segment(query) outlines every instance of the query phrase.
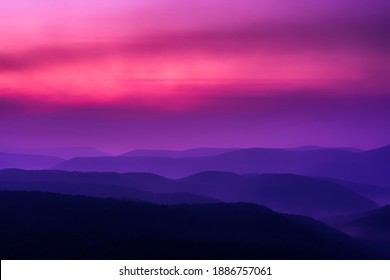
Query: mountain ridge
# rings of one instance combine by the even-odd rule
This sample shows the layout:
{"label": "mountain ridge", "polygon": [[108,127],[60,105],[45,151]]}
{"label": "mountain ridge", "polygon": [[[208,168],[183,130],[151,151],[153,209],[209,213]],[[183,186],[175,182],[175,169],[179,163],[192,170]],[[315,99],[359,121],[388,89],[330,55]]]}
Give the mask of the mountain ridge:
{"label": "mountain ridge", "polygon": [[104,157],[88,158],[78,157],[55,165],[51,169],[61,169],[71,171],[97,171],[102,172],[109,171],[126,173],[131,172],[145,172],[157,174],[165,177],[176,178],[186,177],[204,171],[215,171],[232,172],[240,174],[259,173],[287,173],[307,176],[330,177],[342,180],[370,184],[387,185],[390,180],[390,153],[372,150],[359,152],[354,152],[343,150],[326,149],[305,151],[294,151],[281,149],[251,148],[232,151],[213,156],[201,157],[174,158],[158,157]]}
{"label": "mountain ridge", "polygon": [[[25,186],[35,186],[35,190],[39,190],[39,182],[44,186],[62,186],[62,190],[72,188],[78,191],[89,186],[99,187],[109,197],[111,187],[113,192],[118,191],[122,192],[128,188],[150,193],[161,194],[188,193],[198,196],[206,197],[227,202],[250,202],[269,207],[280,212],[300,214],[311,216],[316,216],[343,214],[361,212],[379,207],[379,205],[367,198],[342,185],[329,181],[297,175],[285,174],[266,174],[254,176],[244,176],[232,173],[207,171],[184,178],[175,180],[148,173],[91,173],[45,170],[47,171],[34,171],[10,169],[0,171],[0,188],[11,187],[13,182],[16,188],[22,186],[18,182]],[[83,194],[93,193],[91,187],[88,192]]]}
{"label": "mountain ridge", "polygon": [[[364,259],[376,257],[357,242],[348,236],[321,223],[308,218],[281,214],[257,205],[240,203],[234,204],[222,204],[162,206],[137,202],[92,198],[35,192],[18,192],[0,191],[0,213],[7,213],[7,217],[0,226],[0,258],[5,259],[145,259]],[[1,229],[7,227],[7,234]]]}

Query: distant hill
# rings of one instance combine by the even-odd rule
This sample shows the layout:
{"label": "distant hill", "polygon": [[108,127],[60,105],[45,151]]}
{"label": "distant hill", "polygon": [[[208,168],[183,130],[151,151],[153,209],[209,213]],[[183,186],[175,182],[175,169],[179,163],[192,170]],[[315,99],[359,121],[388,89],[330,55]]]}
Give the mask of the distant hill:
{"label": "distant hill", "polygon": [[249,204],[221,204],[169,206],[160,206],[136,202],[68,196],[48,193],[0,191],[0,216],[2,220],[0,227],[0,259],[188,259],[359,259],[376,258],[357,242],[345,235],[321,223],[308,218],[277,213],[263,207]]}
{"label": "distant hill", "polygon": [[369,154],[374,154],[379,156],[382,155],[389,155],[390,153],[390,145],[386,145],[388,146],[385,146],[374,149],[367,151]]}
{"label": "distant hill", "polygon": [[293,148],[285,148],[285,150],[305,151],[320,150],[328,150],[332,149],[339,150],[344,150],[354,152],[362,152],[362,150],[361,149],[346,147],[324,147],[312,145],[304,145],[306,146],[302,146]]}
{"label": "distant hill", "polygon": [[63,159],[56,157],[51,156],[31,155],[14,154],[6,153],[0,153],[0,169],[10,168],[31,169],[50,169],[53,165],[57,165],[63,161]]}
{"label": "distant hill", "polygon": [[270,149],[255,148],[251,149],[242,149],[213,156],[177,158],[137,156],[129,157],[107,157],[85,158],[75,158],[57,165],[52,168],[73,171],[97,171],[102,172],[106,171],[121,172],[148,172],[171,178],[177,178],[189,176],[204,171],[215,171],[232,172],[241,174],[254,173],[286,173],[310,176],[330,177],[342,180],[368,184],[387,185],[390,180],[390,152],[385,148],[370,151],[354,152],[338,149],[326,149],[303,151],[299,151],[279,149]]}
{"label": "distant hill", "polygon": [[252,202],[269,207],[276,211],[290,213],[301,214],[316,217],[328,216],[331,215],[361,212],[377,208],[378,204],[355,192],[339,184],[323,180],[302,176],[287,174],[266,174],[250,177],[239,176],[235,174],[216,172],[205,172],[179,180],[194,186],[188,191],[193,193],[202,194],[206,194],[227,201],[239,201]]}
{"label": "distant hill", "polygon": [[59,157],[65,159],[70,159],[76,157],[88,157],[107,156],[111,156],[106,153],[91,147],[70,147],[48,148],[9,148],[11,147],[0,146],[0,152],[3,152],[15,154],[38,155]]}
{"label": "distant hill", "polygon": [[320,178],[327,181],[329,181],[334,182],[342,185],[366,197],[382,206],[389,204],[390,204],[390,187],[386,187],[370,184],[364,184],[351,182],[329,178]]}
{"label": "distant hill", "polygon": [[179,151],[175,150],[159,150],[139,149],[128,152],[119,156],[130,157],[162,157],[174,158],[197,157],[202,157],[213,156],[232,151],[239,149],[229,148],[231,149],[225,148],[196,148],[192,149]]}
{"label": "distant hill", "polygon": [[130,187],[125,187],[116,185],[80,182],[19,182],[2,181],[0,184],[0,190],[21,191],[34,191],[49,192],[70,195],[80,195],[101,198],[113,198],[125,200],[136,200],[159,204],[200,204],[221,202],[220,200],[200,195],[188,193],[165,193],[167,194],[152,193],[142,190]]}
{"label": "distant hill", "polygon": [[[165,199],[179,203],[186,203],[190,201],[200,203],[208,203],[217,200],[229,202],[252,202],[269,207],[277,211],[319,217],[343,214],[358,213],[377,208],[379,205],[359,194],[347,188],[341,184],[325,180],[295,175],[283,174],[244,176],[226,172],[204,172],[180,179],[175,180],[148,173],[92,173],[57,171],[31,171],[10,169],[0,171],[0,189],[19,190],[30,190],[49,191],[67,194],[78,194],[101,197],[128,198],[139,199],[160,204],[161,194],[171,194]],[[158,194],[158,199],[154,196],[150,194]]]}
{"label": "distant hill", "polygon": [[97,184],[104,185],[113,185],[137,189],[153,193],[173,193],[186,191],[186,187],[180,182],[157,175],[146,173],[125,173],[103,172],[71,172],[59,170],[31,170],[9,169],[0,170],[0,182],[30,182],[75,183]]}

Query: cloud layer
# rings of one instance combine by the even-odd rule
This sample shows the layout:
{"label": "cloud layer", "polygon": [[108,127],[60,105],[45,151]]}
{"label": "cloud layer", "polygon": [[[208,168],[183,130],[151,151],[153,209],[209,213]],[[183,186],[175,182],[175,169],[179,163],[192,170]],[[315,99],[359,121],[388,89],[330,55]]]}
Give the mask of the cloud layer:
{"label": "cloud layer", "polygon": [[16,0],[0,2],[0,34],[2,38],[0,49],[0,124],[4,141],[10,143],[31,139],[31,145],[37,145],[90,143],[111,149],[114,145],[111,136],[126,146],[186,147],[204,145],[245,146],[309,144],[348,144],[366,147],[390,141],[384,126],[390,119],[382,104],[388,104],[390,92],[390,37],[389,2],[384,0],[364,1],[335,1],[284,0],[270,1],[246,0],[187,1],[171,0],[100,1],[84,0],[79,1]]}

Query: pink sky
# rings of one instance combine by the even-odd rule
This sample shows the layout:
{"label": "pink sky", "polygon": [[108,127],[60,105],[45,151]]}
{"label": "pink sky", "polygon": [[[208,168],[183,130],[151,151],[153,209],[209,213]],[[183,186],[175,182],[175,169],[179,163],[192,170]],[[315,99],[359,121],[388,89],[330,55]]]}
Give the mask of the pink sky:
{"label": "pink sky", "polygon": [[[390,142],[386,127],[389,115],[382,107],[389,99],[390,49],[389,18],[390,4],[383,0],[364,1],[252,0],[181,1],[177,0],[81,0],[77,1],[15,0],[0,2],[0,129],[3,135],[0,142],[34,146],[92,145],[111,150],[142,147],[183,148],[193,146],[284,146],[307,144],[373,146]],[[328,137],[312,130],[321,126]],[[106,137],[107,133],[120,138],[115,141]],[[29,144],[24,142],[25,136],[32,134]],[[59,129],[56,136],[50,136],[50,131]],[[158,128],[164,128],[167,132],[159,135]],[[295,135],[289,140],[284,140],[288,134]],[[82,134],[88,128],[90,137]],[[153,135],[162,137],[158,142]],[[129,130],[137,131],[135,137]],[[147,141],[148,136],[155,140]]]}

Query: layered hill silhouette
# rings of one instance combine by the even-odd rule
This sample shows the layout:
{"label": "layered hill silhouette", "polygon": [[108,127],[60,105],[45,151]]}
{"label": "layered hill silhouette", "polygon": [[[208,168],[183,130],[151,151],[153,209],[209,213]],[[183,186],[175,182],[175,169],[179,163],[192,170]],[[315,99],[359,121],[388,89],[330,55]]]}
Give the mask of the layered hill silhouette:
{"label": "layered hill silhouette", "polygon": [[179,151],[177,150],[158,150],[142,149],[134,150],[123,154],[120,156],[129,157],[162,157],[175,158],[198,157],[202,157],[213,156],[233,151],[239,149],[231,148],[194,148],[192,149]]}
{"label": "layered hill silhouette", "polygon": [[2,221],[0,225],[0,259],[358,259],[377,258],[357,242],[348,236],[312,219],[299,216],[280,214],[263,207],[250,204],[213,204],[201,205],[161,206],[146,203],[70,196],[49,193],[0,191],[0,214]]}
{"label": "layered hill silhouette", "polygon": [[0,190],[23,191],[34,191],[51,192],[60,194],[79,195],[101,198],[113,198],[127,200],[135,200],[159,204],[200,204],[221,202],[220,200],[200,195],[188,193],[152,193],[129,187],[125,187],[114,185],[109,185],[89,183],[63,182],[0,182]]}
{"label": "layered hill silhouette", "polygon": [[358,193],[383,206],[390,204],[390,187],[388,186],[381,186],[370,184],[357,183],[340,180],[335,179],[331,178],[320,178],[322,179],[340,184]]}
{"label": "layered hill silhouette", "polygon": [[320,179],[288,174],[267,174],[251,176],[244,176],[232,173],[220,172],[204,172],[180,179],[169,179],[157,175],[144,173],[92,173],[57,171],[32,171],[12,169],[0,170],[0,189],[7,190],[30,190],[56,192],[56,193],[84,195],[98,197],[108,197],[126,199],[136,199],[156,203],[168,204],[191,203],[206,203],[218,201],[235,202],[250,202],[266,206],[276,211],[319,217],[357,213],[379,208],[378,204],[342,185],[337,183]]}
{"label": "layered hill silhouette", "polygon": [[55,165],[52,169],[57,169],[73,171],[122,172],[146,172],[172,178],[181,178],[205,171],[217,171],[232,172],[241,174],[252,173],[288,173],[309,176],[329,177],[354,182],[381,185],[388,185],[390,180],[390,146],[368,151],[352,151],[344,149],[287,150],[283,149],[266,149],[260,148],[244,149],[228,152],[213,156],[201,157],[186,157],[182,158],[166,157],[135,156],[119,157],[97,157],[93,158],[79,157]]}
{"label": "layered hill silhouette", "polygon": [[356,148],[344,147],[324,147],[313,145],[304,145],[306,146],[302,146],[291,148],[285,148],[285,150],[291,150],[302,151],[321,150],[333,150],[335,149],[340,150],[344,150],[354,152],[362,152],[362,150]]}
{"label": "layered hill silhouette", "polygon": [[0,169],[9,168],[33,169],[50,169],[54,165],[56,165],[63,161],[63,159],[56,157],[52,156],[32,155],[17,154],[5,153],[0,152]]}
{"label": "layered hill silhouette", "polygon": [[48,156],[52,156],[57,157],[64,159],[70,159],[76,157],[89,157],[106,156],[110,156],[110,155],[95,148],[91,147],[69,147],[47,148],[16,148],[4,146],[0,146],[0,152],[12,154],[36,155]]}
{"label": "layered hill silhouette", "polygon": [[354,213],[377,208],[378,204],[355,192],[339,184],[328,181],[308,177],[289,174],[264,174],[250,177],[240,176],[232,173],[210,172],[204,172],[180,180],[194,186],[189,191],[198,194],[207,194],[225,201],[240,201],[251,202],[266,206],[277,211],[282,212],[299,214],[317,217],[333,215],[337,213]]}
{"label": "layered hill silhouette", "polygon": [[[137,150],[118,156],[111,156],[90,148],[43,149],[18,153],[0,151],[0,253],[8,258],[23,259],[143,259],[299,259],[390,258],[390,207],[382,207],[390,202],[390,146],[368,151],[345,148],[327,148],[307,146],[291,149],[226,149],[200,148],[183,151]],[[298,214],[326,221],[328,226]]]}

